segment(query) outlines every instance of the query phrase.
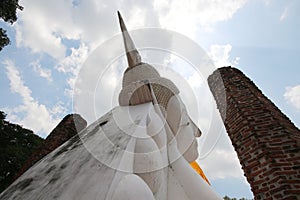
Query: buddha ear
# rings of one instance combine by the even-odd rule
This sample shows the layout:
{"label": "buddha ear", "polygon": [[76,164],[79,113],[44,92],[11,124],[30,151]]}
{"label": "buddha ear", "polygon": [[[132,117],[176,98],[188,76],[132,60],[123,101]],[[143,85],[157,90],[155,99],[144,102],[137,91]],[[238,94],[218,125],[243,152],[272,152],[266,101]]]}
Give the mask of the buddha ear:
{"label": "buddha ear", "polygon": [[167,121],[171,129],[174,134],[175,136],[179,128],[179,123],[180,125],[182,111],[181,104],[177,96],[178,95],[175,95],[171,97],[167,105],[166,111],[167,115]]}
{"label": "buddha ear", "polygon": [[146,120],[147,126],[147,134],[152,137],[159,149],[163,148],[165,146],[167,142],[165,128],[165,123],[154,110],[155,109],[151,109],[147,116]]}

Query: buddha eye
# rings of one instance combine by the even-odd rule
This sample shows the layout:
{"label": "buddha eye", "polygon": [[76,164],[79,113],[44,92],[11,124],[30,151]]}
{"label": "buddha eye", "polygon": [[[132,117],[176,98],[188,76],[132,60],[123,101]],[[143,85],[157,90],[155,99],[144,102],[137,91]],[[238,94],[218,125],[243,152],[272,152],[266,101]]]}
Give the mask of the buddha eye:
{"label": "buddha eye", "polygon": [[187,122],[180,125],[182,128],[182,126],[186,126],[190,125],[190,122]]}

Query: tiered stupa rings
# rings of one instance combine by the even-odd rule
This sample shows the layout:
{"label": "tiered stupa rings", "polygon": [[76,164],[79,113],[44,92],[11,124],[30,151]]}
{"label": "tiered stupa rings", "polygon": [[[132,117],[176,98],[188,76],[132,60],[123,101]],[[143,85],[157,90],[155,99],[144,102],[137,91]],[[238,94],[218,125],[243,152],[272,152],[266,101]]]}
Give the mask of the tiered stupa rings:
{"label": "tiered stupa rings", "polygon": [[121,106],[136,105],[149,102],[154,102],[151,95],[150,84],[158,103],[165,108],[166,108],[168,102],[171,97],[175,94],[179,94],[179,91],[175,84],[169,80],[160,76],[156,69],[150,65],[145,63],[140,63],[142,64],[136,66],[132,68],[128,68],[125,72],[123,78],[122,89],[119,95],[119,103]]}

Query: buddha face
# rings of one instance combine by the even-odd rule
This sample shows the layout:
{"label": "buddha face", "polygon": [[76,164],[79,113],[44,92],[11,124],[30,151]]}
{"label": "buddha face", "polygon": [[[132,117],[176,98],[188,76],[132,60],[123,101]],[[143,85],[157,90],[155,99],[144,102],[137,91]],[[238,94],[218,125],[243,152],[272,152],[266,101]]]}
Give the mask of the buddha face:
{"label": "buddha face", "polygon": [[175,95],[175,96],[171,97],[171,98],[167,106],[166,113],[167,111],[167,121],[176,139],[179,151],[188,162],[192,162],[196,160],[198,156],[197,143],[196,137],[200,137],[201,133],[199,129],[189,117],[185,106],[179,97]]}

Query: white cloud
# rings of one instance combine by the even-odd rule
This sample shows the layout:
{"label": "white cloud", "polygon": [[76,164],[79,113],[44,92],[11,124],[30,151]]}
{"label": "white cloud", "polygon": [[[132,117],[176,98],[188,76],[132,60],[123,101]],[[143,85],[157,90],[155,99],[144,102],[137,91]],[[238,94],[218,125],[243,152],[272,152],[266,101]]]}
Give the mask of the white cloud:
{"label": "white cloud", "polygon": [[[24,125],[24,127],[31,129],[36,133],[43,137],[45,137],[54,127],[60,121],[60,117],[54,117],[55,114],[57,116],[62,109],[57,109],[58,103],[52,110],[47,108],[46,106],[40,103],[32,97],[30,88],[27,87],[21,77],[19,72],[12,61],[6,60],[4,63],[7,71],[6,74],[10,82],[10,88],[11,92],[16,93],[20,95],[22,99],[22,104],[14,108],[7,110],[8,117],[16,123]],[[54,114],[53,112],[57,112]]]}
{"label": "white cloud", "polygon": [[159,13],[159,20],[162,27],[165,28],[177,31],[190,37],[195,38],[196,30],[200,27],[210,30],[213,24],[220,21],[225,21],[231,18],[238,10],[244,6],[247,0],[231,0],[227,1],[219,0],[212,1],[206,0],[197,0],[181,1],[179,0],[175,1],[171,0],[154,0],[154,6],[155,10]]}
{"label": "white cloud", "polygon": [[33,68],[34,72],[35,72],[40,76],[44,78],[50,82],[52,82],[53,81],[51,73],[51,70],[43,68],[41,65],[39,60],[38,60],[31,62],[29,65]]}
{"label": "white cloud", "polygon": [[[220,140],[218,142],[207,157],[203,158],[198,161],[201,166],[208,177],[212,180],[228,178],[238,178],[245,179],[243,170],[242,170],[237,154],[234,149],[232,145],[228,136],[224,130],[221,134]],[[200,145],[205,145],[202,143],[200,143]]]}
{"label": "white cloud", "polygon": [[288,87],[286,88],[286,92],[284,94],[284,98],[292,105],[296,108],[300,110],[300,85],[297,85],[293,87]]}
{"label": "white cloud", "polygon": [[279,19],[281,22],[285,20],[287,18],[289,7],[288,6],[286,7],[285,8]]}
{"label": "white cloud", "polygon": [[66,51],[66,47],[61,40],[66,39],[78,39],[80,34],[80,30],[74,25],[71,13],[71,7],[72,3],[70,0],[54,1],[44,1],[44,0],[32,2],[33,1],[24,0],[20,2],[20,5],[24,6],[24,10],[19,13],[18,20],[16,24],[16,40],[18,46],[23,46],[28,47],[35,53],[39,53],[41,52],[46,53],[56,59],[62,59],[65,55]]}
{"label": "white cloud", "polygon": [[49,112],[52,116],[56,116],[57,114],[66,113],[67,111],[67,110],[63,102],[59,101],[58,103],[51,108],[50,107]]}
{"label": "white cloud", "polygon": [[[216,149],[218,150],[213,151],[209,160],[208,158],[207,161],[204,166],[205,170],[206,172],[207,170],[207,174],[212,180],[228,178],[229,177],[240,178],[243,173],[243,172],[240,165],[239,166],[239,161],[235,152],[233,151],[224,150],[220,150]],[[220,164],[218,166],[217,162],[218,163]]]}
{"label": "white cloud", "polygon": [[118,1],[103,1],[93,0],[79,1],[75,4],[70,0],[54,0],[50,1],[42,0],[33,2],[29,0],[24,0],[19,3],[24,7],[24,11],[20,12],[15,26],[16,30],[16,37],[17,45],[28,47],[35,53],[46,53],[59,61],[65,57],[69,46],[66,42],[71,40],[79,41],[86,44],[89,48],[93,49],[102,42],[119,32],[116,10],[125,11],[121,13],[128,17],[126,21],[129,27],[136,26],[144,26],[146,20],[149,25],[158,25],[157,18],[154,13],[150,2],[144,2],[142,3],[138,1],[134,2],[127,0],[122,3]]}
{"label": "white cloud", "polygon": [[263,1],[267,7],[268,6],[271,4],[272,0],[263,0]]}
{"label": "white cloud", "polygon": [[71,48],[71,52],[70,55],[61,60],[57,66],[56,67],[57,70],[64,73],[70,73],[75,74],[78,72],[78,68],[80,68],[87,57],[89,51],[87,46],[83,43],[76,49],[77,48]]}
{"label": "white cloud", "polygon": [[[116,13],[117,9],[121,11],[129,30],[139,27],[150,26],[156,26],[171,29],[191,36],[195,35],[199,26],[204,27],[210,26],[217,22],[227,20],[231,18],[237,10],[244,6],[247,0],[236,0],[224,1],[218,0],[213,2],[208,0],[191,0],[188,2],[183,2],[179,0],[171,1],[170,0],[149,2],[143,2],[127,0],[121,3],[116,1],[102,1],[96,0],[78,1],[75,5],[72,0],[54,0],[50,1],[42,0],[33,3],[28,0],[24,0],[19,3],[26,8],[19,14],[19,18],[16,24],[16,39],[18,45],[28,47],[35,53],[46,53],[57,60],[56,70],[67,75],[66,81],[70,87],[65,90],[67,94],[71,96],[77,76],[82,64],[90,52],[98,46],[103,41],[109,39],[113,34],[120,33]],[[35,70],[42,76],[51,80],[49,71],[45,71],[39,66],[35,64]],[[73,47],[72,41],[81,44],[80,47]],[[66,55],[68,51],[72,51],[70,55]],[[191,82],[196,79],[190,79]]]}
{"label": "white cloud", "polygon": [[10,81],[10,86],[11,92],[20,94],[23,99],[26,103],[33,101],[33,99],[31,96],[31,91],[26,85],[25,87],[23,81],[21,78],[19,72],[14,65],[13,61],[7,60],[2,63],[6,65],[7,75],[7,76]]}
{"label": "white cloud", "polygon": [[15,26],[16,30],[16,39],[18,46],[23,46],[28,47],[35,53],[46,53],[58,60],[63,59],[69,46],[66,44],[66,40],[75,40],[86,44],[89,48],[93,49],[102,42],[119,32],[119,28],[115,11],[120,10],[125,18],[130,31],[139,27],[151,26],[165,28],[177,31],[193,38],[196,34],[198,27],[205,27],[210,30],[214,23],[230,19],[238,10],[244,6],[247,0],[231,0],[227,1],[217,0],[213,1],[207,0],[191,0],[187,1],[173,0],[159,0],[143,2],[129,0],[121,1],[104,1],[94,0],[78,1],[75,5],[72,0],[54,0],[50,1],[42,0],[33,2],[29,0],[24,0],[19,3],[26,9],[19,13],[18,20]]}
{"label": "white cloud", "polygon": [[73,91],[76,80],[76,78],[82,66],[88,55],[89,51],[88,47],[83,43],[76,49],[75,48],[71,48],[71,54],[60,61],[56,67],[55,68],[60,72],[62,72],[70,75],[67,81],[69,88],[65,89],[65,94],[70,97],[72,96],[72,91]]}
{"label": "white cloud", "polygon": [[240,57],[236,57],[234,60],[230,60],[230,55],[232,48],[233,47],[229,44],[225,45],[211,45],[210,50],[208,53],[208,54],[213,61],[216,67],[233,66],[233,67],[237,66],[240,59]]}

